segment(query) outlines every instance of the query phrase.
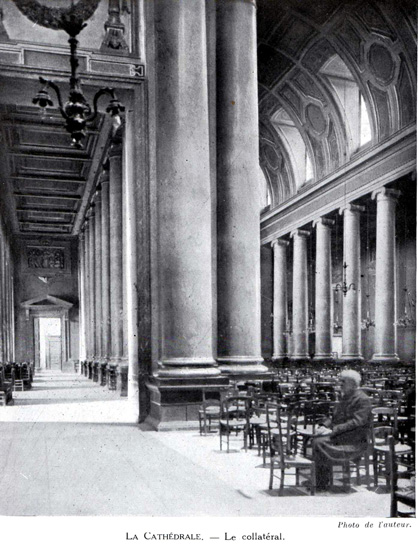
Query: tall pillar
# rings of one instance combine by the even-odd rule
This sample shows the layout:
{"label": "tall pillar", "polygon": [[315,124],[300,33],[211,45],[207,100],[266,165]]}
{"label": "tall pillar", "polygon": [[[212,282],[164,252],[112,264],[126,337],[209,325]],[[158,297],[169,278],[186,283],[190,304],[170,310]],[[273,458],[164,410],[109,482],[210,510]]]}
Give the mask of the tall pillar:
{"label": "tall pillar", "polygon": [[161,377],[171,373],[187,376],[197,371],[201,374],[219,374],[214,368],[212,328],[212,299],[211,202],[209,150],[208,105],[205,0],[176,0],[157,0],[155,4],[156,14],[158,81],[157,123],[159,130],[157,137],[157,176],[158,180],[160,273],[161,337]]}
{"label": "tall pillar", "polygon": [[95,212],[94,225],[95,229],[94,233],[95,243],[94,259],[95,265],[95,337],[96,359],[101,361],[102,355],[102,284],[102,258],[101,235],[101,205],[102,203],[100,183],[95,194]]}
{"label": "tall pillar", "polygon": [[315,360],[326,360],[332,357],[331,316],[331,300],[332,296],[331,287],[331,228],[335,221],[322,217],[315,221],[316,231],[316,267],[315,290]]}
{"label": "tall pillar", "polygon": [[102,316],[102,357],[103,361],[107,361],[110,356],[110,243],[109,226],[110,222],[109,217],[109,172],[107,164],[103,171],[101,179],[101,253],[102,271],[101,269],[102,284],[101,288],[102,294],[101,298]]}
{"label": "tall pillar", "polygon": [[90,360],[94,360],[96,353],[95,328],[95,257],[94,253],[95,247],[95,224],[94,219],[95,215],[94,206],[90,207],[88,223],[89,225],[89,268],[89,331],[90,353]]}
{"label": "tall pillar", "polygon": [[109,213],[110,223],[109,228],[110,250],[110,299],[111,361],[114,366],[117,366],[123,354],[123,249],[123,231],[122,226],[123,222],[122,207],[122,148],[123,146],[121,137],[116,137],[112,141],[109,153]]}
{"label": "tall pillar", "polygon": [[280,360],[285,358],[287,354],[286,347],[287,302],[287,248],[289,241],[282,239],[277,239],[272,242],[273,254],[273,346],[273,353],[272,360]]}
{"label": "tall pillar", "polygon": [[293,240],[293,296],[292,301],[293,307],[292,318],[292,352],[291,359],[297,360],[304,359],[309,359],[308,326],[308,279],[307,256],[307,240],[311,232],[299,229],[291,233]]}
{"label": "tall pillar", "polygon": [[376,243],[376,272],[375,295],[375,348],[372,360],[378,361],[398,361],[399,359],[396,353],[395,302],[395,227],[396,205],[397,199],[400,195],[400,191],[386,188],[382,188],[372,193],[372,198],[377,200]]}
{"label": "tall pillar", "polygon": [[85,236],[84,227],[82,227],[80,231],[79,240],[79,245],[78,249],[79,253],[79,277],[80,311],[80,349],[79,347],[80,368],[81,370],[81,361],[84,361],[86,354],[86,319],[85,315],[86,303],[85,280],[85,273],[86,269],[85,264]]}
{"label": "tall pillar", "polygon": [[5,300],[3,286],[3,247],[4,245],[3,240],[2,227],[0,222],[0,362],[5,361],[5,352],[4,333],[3,329],[4,325],[4,308]]}
{"label": "tall pillar", "polygon": [[256,373],[268,370],[261,364],[260,277],[260,233],[259,229],[260,205],[258,185],[259,171],[258,161],[259,139],[258,119],[256,9],[255,2],[248,0],[218,0],[217,5],[217,56],[216,60],[217,82],[217,216],[218,246],[217,251],[218,267],[217,271],[218,309],[218,358],[223,372]]}
{"label": "tall pillar", "polygon": [[360,313],[361,272],[360,253],[360,215],[365,209],[360,205],[350,204],[339,211],[344,214],[344,237],[343,246],[344,262],[346,265],[345,276],[348,289],[346,294],[343,295],[342,359],[351,360],[355,360],[362,359],[361,348]]}
{"label": "tall pillar", "polygon": [[90,248],[90,239],[89,235],[90,231],[90,224],[86,215],[86,219],[84,223],[84,254],[85,276],[84,280],[85,292],[85,325],[84,329],[86,346],[86,354],[84,360],[90,359],[91,355],[91,349],[90,326],[90,303],[91,299],[90,294],[90,256],[89,252]]}

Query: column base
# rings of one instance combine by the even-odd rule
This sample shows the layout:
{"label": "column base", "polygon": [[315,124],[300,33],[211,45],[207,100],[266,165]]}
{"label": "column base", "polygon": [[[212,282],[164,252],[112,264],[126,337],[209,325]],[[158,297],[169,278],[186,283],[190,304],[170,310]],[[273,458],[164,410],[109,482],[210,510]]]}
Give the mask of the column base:
{"label": "column base", "polygon": [[[149,395],[149,413],[144,422],[151,428],[155,430],[165,430],[183,428],[197,427],[198,411],[204,398],[221,399],[226,393],[229,388],[229,378],[220,374],[219,370],[214,368],[207,368],[188,370],[178,370],[161,368],[145,385]],[[193,371],[187,375],[185,371]]]}
{"label": "column base", "polygon": [[397,363],[401,360],[400,359],[397,354],[373,354],[373,355],[370,361],[378,363],[381,362]]}
{"label": "column base", "polygon": [[293,354],[290,356],[290,360],[306,360],[310,361],[310,358],[308,354]]}
{"label": "column base", "polygon": [[122,363],[118,365],[117,372],[117,388],[120,392],[120,396],[123,397],[127,397],[128,395],[128,364],[126,363]]}
{"label": "column base", "polygon": [[220,365],[219,368],[221,373],[224,374],[237,376],[238,375],[246,376],[251,375],[260,375],[270,372],[267,366],[257,364],[255,365],[245,365],[239,364],[235,365],[231,364],[232,365]]}

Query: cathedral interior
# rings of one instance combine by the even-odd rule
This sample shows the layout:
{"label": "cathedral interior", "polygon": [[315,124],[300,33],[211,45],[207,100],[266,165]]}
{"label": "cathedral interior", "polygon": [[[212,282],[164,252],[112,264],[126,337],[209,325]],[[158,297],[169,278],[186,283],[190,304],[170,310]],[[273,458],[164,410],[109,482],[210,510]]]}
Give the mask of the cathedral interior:
{"label": "cathedral interior", "polygon": [[[127,406],[131,425],[147,428],[140,438],[169,439],[195,432],[203,400],[223,398],[230,390],[276,390],[292,372],[312,378],[350,368],[404,383],[385,390],[405,391],[415,385],[416,281],[416,3],[408,0],[256,0],[0,0],[0,333],[1,397],[5,428],[22,400],[35,407],[37,383],[79,381],[93,396],[118,397],[111,422],[122,422],[118,407]],[[98,438],[94,425],[81,438]],[[216,504],[216,484],[206,489]],[[26,515],[39,510],[54,514],[37,503]]]}

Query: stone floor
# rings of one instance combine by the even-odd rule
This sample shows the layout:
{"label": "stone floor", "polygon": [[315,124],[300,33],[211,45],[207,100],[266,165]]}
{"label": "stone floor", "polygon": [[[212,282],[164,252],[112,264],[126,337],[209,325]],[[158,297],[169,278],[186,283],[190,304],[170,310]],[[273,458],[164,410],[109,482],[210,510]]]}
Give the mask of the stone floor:
{"label": "stone floor", "polygon": [[56,372],[37,373],[32,391],[14,392],[14,405],[0,408],[0,460],[1,484],[0,515],[84,515],[130,515],[176,517],[206,516],[221,517],[286,516],[387,517],[389,513],[389,495],[380,491],[368,491],[365,486],[353,487],[350,493],[343,493],[340,489],[310,497],[303,489],[292,488],[294,481],[291,475],[288,480],[289,486],[281,497],[276,490],[268,491],[269,472],[255,450],[243,451],[240,439],[233,443],[231,453],[220,452],[218,435],[200,436],[197,430],[161,432],[148,431],[134,423],[134,415],[127,400],[79,375]]}

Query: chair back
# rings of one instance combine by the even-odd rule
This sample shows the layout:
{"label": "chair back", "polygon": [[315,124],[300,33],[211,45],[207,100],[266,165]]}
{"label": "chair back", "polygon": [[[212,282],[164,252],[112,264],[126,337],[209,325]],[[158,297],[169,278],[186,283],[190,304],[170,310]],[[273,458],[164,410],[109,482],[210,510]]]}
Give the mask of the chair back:
{"label": "chair back", "polygon": [[250,409],[252,401],[252,397],[236,396],[229,396],[222,399],[220,411],[221,418],[227,421],[233,419],[246,419],[248,423],[250,413]]}
{"label": "chair back", "polygon": [[373,422],[374,433],[377,428],[390,427],[392,430],[392,434],[396,440],[398,436],[398,430],[397,409],[392,407],[381,406],[372,408]]}

